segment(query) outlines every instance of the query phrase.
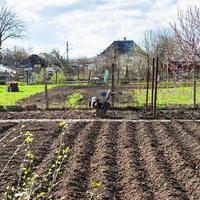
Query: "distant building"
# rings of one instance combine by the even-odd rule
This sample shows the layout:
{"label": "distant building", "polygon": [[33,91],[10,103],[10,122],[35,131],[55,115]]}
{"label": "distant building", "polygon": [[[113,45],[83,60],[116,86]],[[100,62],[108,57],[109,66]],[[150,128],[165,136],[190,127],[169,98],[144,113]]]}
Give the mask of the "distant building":
{"label": "distant building", "polygon": [[13,74],[15,73],[14,70],[13,70],[8,67],[1,64],[0,65],[0,84],[5,84],[10,81]]}
{"label": "distant building", "polygon": [[117,55],[132,55],[136,46],[137,46],[135,42],[132,40],[127,40],[125,37],[124,40],[119,40],[115,41],[109,46],[99,55],[97,56],[100,57],[104,57],[108,56],[114,52]]}

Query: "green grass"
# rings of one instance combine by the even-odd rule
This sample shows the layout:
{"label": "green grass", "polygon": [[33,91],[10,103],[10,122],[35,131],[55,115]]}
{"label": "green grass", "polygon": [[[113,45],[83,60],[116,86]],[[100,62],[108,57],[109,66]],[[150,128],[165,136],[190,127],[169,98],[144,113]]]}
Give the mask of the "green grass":
{"label": "green grass", "polygon": [[80,101],[83,97],[84,96],[80,93],[72,93],[72,94],[68,96],[67,101],[68,102],[66,102],[69,107],[79,107],[79,103]]}
{"label": "green grass", "polygon": [[[0,86],[0,105],[5,106],[14,105],[21,100],[34,94],[39,93],[44,91],[44,85],[19,85],[19,92],[7,92],[7,85],[3,86]],[[55,87],[60,85],[48,85],[48,89],[54,88]]]}
{"label": "green grass", "polygon": [[[174,105],[192,105],[193,103],[193,88],[191,87],[182,87],[178,88],[174,88],[158,89],[158,95],[157,102],[159,107],[169,106]],[[133,97],[136,102],[135,104],[139,106],[143,106],[145,104],[146,98],[146,90],[144,89],[136,89],[138,90],[134,90]],[[197,87],[197,104],[200,104],[200,87]],[[151,100],[151,90],[149,90],[149,103]]]}

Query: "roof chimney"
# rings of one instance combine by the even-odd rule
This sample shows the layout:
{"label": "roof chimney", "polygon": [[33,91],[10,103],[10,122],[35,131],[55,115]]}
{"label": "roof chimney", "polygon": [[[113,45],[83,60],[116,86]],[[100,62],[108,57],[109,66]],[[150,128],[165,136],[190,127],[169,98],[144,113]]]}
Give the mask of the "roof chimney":
{"label": "roof chimney", "polygon": [[126,41],[126,37],[124,37],[125,42]]}

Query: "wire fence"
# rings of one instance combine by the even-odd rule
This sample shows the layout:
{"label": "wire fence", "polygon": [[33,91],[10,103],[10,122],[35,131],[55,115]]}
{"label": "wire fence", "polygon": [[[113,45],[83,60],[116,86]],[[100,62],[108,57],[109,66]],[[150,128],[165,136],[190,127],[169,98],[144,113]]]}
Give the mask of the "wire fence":
{"label": "wire fence", "polygon": [[[199,71],[195,75],[197,79],[196,84],[196,93],[194,93],[194,85],[193,72],[191,71],[183,75],[184,76],[179,75],[169,76],[169,73],[162,73],[159,71],[158,75],[156,104],[157,108],[179,108],[181,107],[186,108],[186,107],[190,108],[194,107],[194,97],[196,94],[196,106],[200,106],[200,86]],[[78,108],[89,108],[89,102],[93,96],[100,97],[101,92],[111,89],[111,83],[103,85],[101,84],[97,85],[85,83],[86,84],[79,84],[75,85],[71,84],[63,85],[53,85],[49,84],[48,89],[49,89],[48,93],[49,105],[50,108],[67,108],[71,107]],[[148,108],[152,108],[152,104],[154,104],[155,98],[155,83],[152,82],[152,67],[151,67],[149,80],[148,101],[147,100],[147,83],[144,79],[136,82],[122,81],[115,79],[114,92],[115,90],[115,107],[121,108],[132,107],[145,107],[148,102]],[[19,105],[25,106],[30,105],[35,105],[39,108],[45,108],[46,103],[45,98],[44,89],[44,85],[19,85],[19,92],[8,92],[8,86],[0,85],[0,107],[6,106]],[[152,84],[154,85],[153,89],[154,93],[152,93]],[[68,102],[74,102],[71,104]]]}

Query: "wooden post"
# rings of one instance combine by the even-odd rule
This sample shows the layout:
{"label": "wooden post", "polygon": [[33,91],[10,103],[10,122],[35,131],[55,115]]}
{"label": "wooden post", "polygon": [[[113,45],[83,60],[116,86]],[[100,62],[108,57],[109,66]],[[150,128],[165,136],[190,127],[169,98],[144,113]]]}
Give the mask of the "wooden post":
{"label": "wooden post", "polygon": [[89,70],[88,83],[89,86],[91,75],[91,70]]}
{"label": "wooden post", "polygon": [[80,79],[79,76],[79,72],[80,68],[79,67],[81,66],[78,66],[77,71],[78,81]]}
{"label": "wooden post", "polygon": [[26,74],[26,83],[28,86],[29,82],[29,73],[27,69]]}
{"label": "wooden post", "polygon": [[155,69],[155,58],[153,58],[153,62],[152,71],[152,89],[151,102],[151,109],[153,110],[154,96],[154,83]]}
{"label": "wooden post", "polygon": [[48,94],[48,85],[47,81],[48,83],[47,78],[47,70],[45,66],[44,71],[44,75],[45,89],[45,100],[46,106],[45,107],[47,111],[49,107]]}
{"label": "wooden post", "polygon": [[113,63],[112,66],[112,81],[111,85],[112,83],[111,88],[112,96],[111,103],[113,109],[114,107],[114,89],[115,91],[114,84],[114,69],[115,67]]}
{"label": "wooden post", "polygon": [[118,67],[117,74],[117,82],[119,85],[120,80],[119,82],[120,76],[120,69]]}
{"label": "wooden post", "polygon": [[169,83],[170,79],[169,67],[169,63],[166,64],[167,66],[166,70],[167,68],[167,80]]}
{"label": "wooden post", "polygon": [[56,74],[56,80],[55,81],[57,85],[58,83],[58,73],[57,68],[55,72]]}
{"label": "wooden post", "polygon": [[155,94],[154,99],[153,114],[154,118],[156,116],[157,104],[157,92],[158,78],[158,69],[159,65],[158,67],[159,63],[158,62],[159,60],[157,56],[156,61],[156,65],[155,80],[155,91],[154,96]]}
{"label": "wooden post", "polygon": [[150,66],[150,60],[148,56],[148,60],[147,73],[147,78],[146,76],[147,80],[146,78],[147,83],[146,88],[146,104],[145,109],[147,113],[148,110],[148,103],[149,89],[149,85],[150,71],[149,72],[150,68],[149,70]]}
{"label": "wooden post", "polygon": [[193,65],[193,107],[196,108],[196,62],[194,62]]}

